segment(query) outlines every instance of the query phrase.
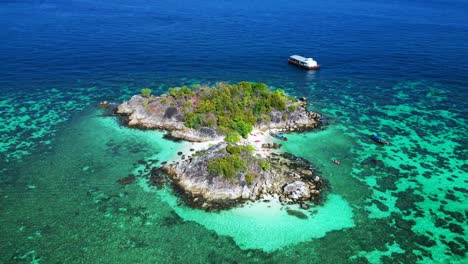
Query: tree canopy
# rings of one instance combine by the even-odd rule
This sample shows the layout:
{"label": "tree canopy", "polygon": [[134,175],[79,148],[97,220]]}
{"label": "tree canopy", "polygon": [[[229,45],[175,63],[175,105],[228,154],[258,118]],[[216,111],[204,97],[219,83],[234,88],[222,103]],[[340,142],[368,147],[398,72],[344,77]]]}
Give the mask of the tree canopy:
{"label": "tree canopy", "polygon": [[[234,131],[241,136],[246,138],[253,128],[254,124],[270,121],[270,112],[274,109],[281,111],[285,111],[292,99],[288,97],[282,89],[271,91],[265,83],[251,83],[243,81],[237,84],[218,83],[215,87],[199,87],[194,91],[186,86],[179,88],[177,87],[169,89],[169,94],[178,102],[184,106],[184,123],[186,127],[193,128],[208,127],[215,128],[226,134],[228,139],[233,143],[236,142],[236,134],[231,133]],[[289,106],[288,110],[296,110]]]}

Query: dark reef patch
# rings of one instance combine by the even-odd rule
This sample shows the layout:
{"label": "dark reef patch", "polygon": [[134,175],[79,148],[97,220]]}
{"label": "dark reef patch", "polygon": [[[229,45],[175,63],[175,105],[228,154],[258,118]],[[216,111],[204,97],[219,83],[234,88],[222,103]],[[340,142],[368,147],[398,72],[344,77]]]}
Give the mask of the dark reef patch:
{"label": "dark reef patch", "polygon": [[459,225],[454,223],[451,223],[448,225],[448,229],[453,233],[458,233],[456,234],[464,235],[464,231],[463,227]]}
{"label": "dark reef patch", "polygon": [[436,243],[436,242],[428,237],[424,235],[418,235],[415,237],[415,241],[416,243],[425,247],[431,247],[437,244]]}
{"label": "dark reef patch", "polygon": [[463,193],[468,194],[468,189],[461,187],[454,187],[453,189],[458,192],[462,192]]}
{"label": "dark reef patch", "polygon": [[412,226],[413,226],[417,223],[415,221],[411,220],[405,220],[400,217],[396,217],[395,220],[395,224],[398,228],[406,230],[411,230]]}
{"label": "dark reef patch", "polygon": [[388,206],[387,206],[383,203],[378,200],[373,199],[372,202],[374,204],[378,207],[379,210],[386,212],[389,210]]}
{"label": "dark reef patch", "polygon": [[397,207],[404,213],[415,211],[420,211],[417,207],[416,209],[415,203],[421,202],[424,201],[424,197],[418,194],[415,194],[413,189],[408,189],[405,191],[399,192],[392,194],[398,198],[396,202],[396,207]]}
{"label": "dark reef patch", "polygon": [[169,215],[162,218],[159,221],[162,226],[167,226],[165,227],[172,226],[180,225],[186,222],[178,215],[178,214],[173,211],[171,211]]}
{"label": "dark reef patch", "polygon": [[131,184],[136,181],[136,176],[133,174],[131,174],[126,177],[121,178],[117,180],[117,182],[123,185],[127,185]]}
{"label": "dark reef patch", "polygon": [[379,187],[377,189],[381,191],[391,190],[393,191],[397,190],[397,187],[395,182],[397,179],[397,177],[393,176],[387,176],[383,177],[379,177],[376,181]]}

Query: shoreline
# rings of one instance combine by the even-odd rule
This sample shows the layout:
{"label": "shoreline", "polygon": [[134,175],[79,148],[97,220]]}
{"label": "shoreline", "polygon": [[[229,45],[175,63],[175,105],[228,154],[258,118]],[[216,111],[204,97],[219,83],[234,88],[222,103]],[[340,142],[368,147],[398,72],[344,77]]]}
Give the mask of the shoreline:
{"label": "shoreline", "polygon": [[[273,138],[270,134],[270,132],[278,132],[274,129],[270,129],[264,130],[254,129],[245,140],[244,138],[237,144],[246,146],[249,145],[253,146],[255,149],[253,154],[254,156],[259,155],[263,158],[269,157],[272,153],[280,153],[279,149],[265,148],[261,146],[264,144],[275,143],[279,140]],[[172,159],[167,161],[167,163],[173,163],[181,161],[183,156],[187,157],[199,151],[205,150],[214,145],[224,142],[224,137],[220,137],[216,139],[208,141],[200,142],[189,141],[181,139],[182,144],[187,146],[182,146],[176,150],[176,153]],[[179,155],[180,151],[183,154]]]}
{"label": "shoreline", "polygon": [[[185,141],[176,150],[175,155],[152,173],[151,179],[157,186],[164,182],[167,176],[181,191],[182,196],[186,196],[187,203],[194,207],[200,207],[206,209],[224,209],[246,200],[256,200],[268,195],[278,194],[281,203],[300,203],[301,207],[308,208],[307,202],[318,202],[325,182],[316,174],[314,167],[306,160],[278,150],[283,146],[277,141],[288,140],[276,134],[312,130],[322,126],[321,115],[307,109],[307,99],[288,97],[282,89],[271,90],[263,83],[241,82],[233,85],[219,84],[214,87],[199,87],[193,90],[187,87],[170,88],[167,94],[153,96],[150,89],[142,89],[141,95],[137,95],[117,106],[115,113],[123,117],[128,127],[163,130],[167,131],[165,138]],[[224,96],[235,98],[226,106]]]}

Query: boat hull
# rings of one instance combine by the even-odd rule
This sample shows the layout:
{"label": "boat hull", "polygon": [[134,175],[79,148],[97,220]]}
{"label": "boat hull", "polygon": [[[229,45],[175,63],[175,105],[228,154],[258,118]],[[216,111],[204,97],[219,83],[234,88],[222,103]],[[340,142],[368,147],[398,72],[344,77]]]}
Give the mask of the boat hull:
{"label": "boat hull", "polygon": [[289,59],[288,58],[288,63],[293,64],[304,69],[309,70],[316,70],[320,69],[320,65],[315,66],[311,67],[306,66],[299,63],[293,60]]}

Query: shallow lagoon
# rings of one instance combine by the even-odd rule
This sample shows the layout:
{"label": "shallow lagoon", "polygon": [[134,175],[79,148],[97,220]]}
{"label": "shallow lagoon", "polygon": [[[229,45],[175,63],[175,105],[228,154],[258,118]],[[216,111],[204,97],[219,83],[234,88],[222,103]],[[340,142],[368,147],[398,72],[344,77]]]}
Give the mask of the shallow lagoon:
{"label": "shallow lagoon", "polygon": [[[175,142],[164,139],[161,132],[130,129],[120,125],[117,119],[87,102],[74,104],[78,109],[75,114],[63,111],[64,116],[45,120],[49,122],[53,135],[44,134],[27,152],[8,156],[1,171],[3,208],[4,212],[2,231],[8,237],[18,237],[15,242],[6,239],[4,249],[11,253],[7,258],[27,262],[37,259],[44,261],[52,259],[84,259],[90,261],[105,258],[121,261],[134,261],[150,254],[165,262],[196,256],[202,262],[210,258],[226,260],[231,257],[247,261],[277,261],[309,255],[312,247],[316,259],[324,255],[336,261],[357,261],[366,259],[374,264],[387,257],[409,259],[408,250],[413,250],[415,256],[456,261],[458,257],[446,255],[451,246],[463,250],[466,206],[463,201],[466,197],[464,186],[467,180],[463,170],[465,162],[459,139],[459,132],[466,128],[457,115],[446,111],[425,111],[418,102],[414,107],[404,103],[402,94],[409,91],[399,91],[395,99],[399,104],[362,108],[365,102],[349,97],[338,103],[330,103],[323,110],[330,124],[323,129],[303,134],[290,134],[282,149],[310,160],[331,185],[325,204],[306,211],[307,219],[301,219],[286,213],[287,208],[273,201],[252,203],[242,207],[219,213],[209,213],[185,207],[168,188],[160,190],[148,186],[144,178],[146,166],[156,166],[175,157],[178,150],[187,149],[185,142]],[[389,146],[375,145],[367,136],[373,133],[373,127],[387,129],[386,135],[392,135],[392,130],[398,130]],[[140,177],[137,184],[123,186],[115,182],[133,172]],[[428,107],[447,101],[446,97],[437,97],[419,101]],[[30,133],[17,135],[16,140],[20,142],[45,128],[30,126]],[[423,141],[420,136],[435,124],[446,129],[434,131],[440,136],[425,136]],[[408,112],[417,112],[418,118],[397,119],[391,122],[392,118]],[[383,165],[361,164],[370,157],[380,160]],[[24,115],[38,114],[38,109],[51,109],[38,107],[25,111]],[[185,251],[183,256],[166,253],[177,248]],[[331,257],[327,251],[347,249]],[[364,118],[367,111],[376,111],[372,118]],[[292,251],[301,253],[294,257],[283,255]],[[112,256],[123,248],[128,254]],[[354,117],[355,108],[360,110],[362,116]],[[71,242],[77,253],[69,253]],[[209,253],[212,247],[221,249],[216,253]],[[340,167],[333,163],[333,158],[341,161]],[[18,115],[19,120],[29,120]]]}

